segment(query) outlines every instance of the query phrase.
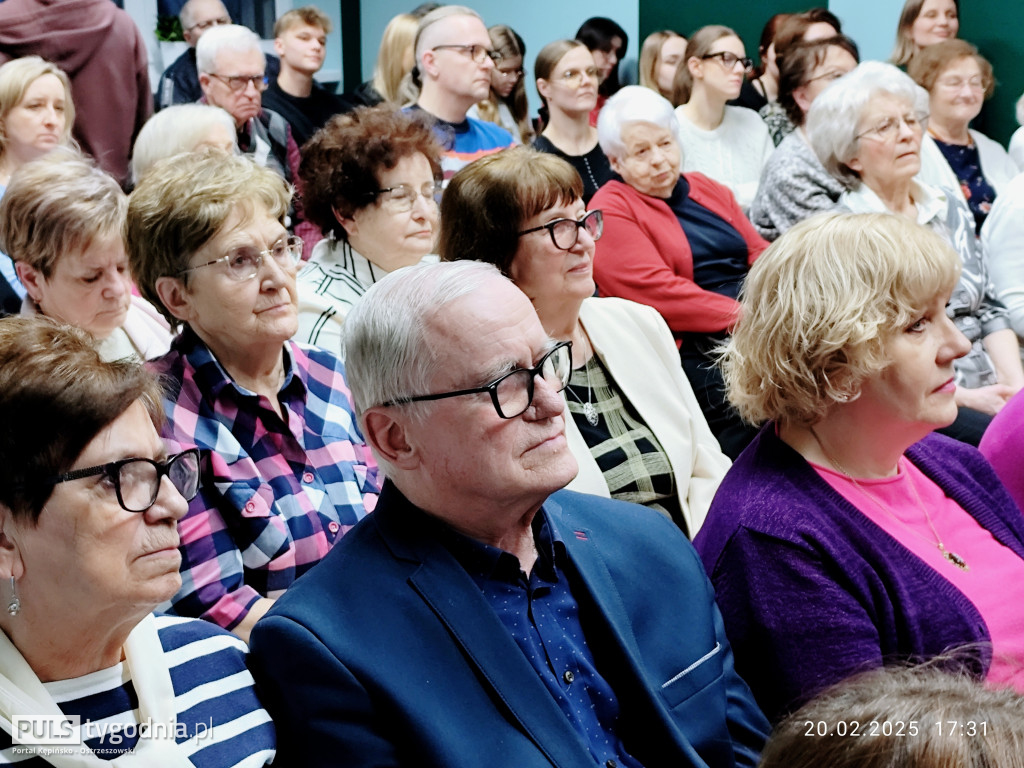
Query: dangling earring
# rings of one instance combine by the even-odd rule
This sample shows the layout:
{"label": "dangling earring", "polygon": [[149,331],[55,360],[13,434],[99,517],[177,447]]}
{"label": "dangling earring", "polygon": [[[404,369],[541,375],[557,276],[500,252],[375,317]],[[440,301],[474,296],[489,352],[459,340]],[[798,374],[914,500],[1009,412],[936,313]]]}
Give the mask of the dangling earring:
{"label": "dangling earring", "polygon": [[20,598],[18,595],[15,578],[12,576],[10,579],[10,589],[11,595],[10,600],[7,606],[7,611],[12,617],[19,613],[21,606]]}

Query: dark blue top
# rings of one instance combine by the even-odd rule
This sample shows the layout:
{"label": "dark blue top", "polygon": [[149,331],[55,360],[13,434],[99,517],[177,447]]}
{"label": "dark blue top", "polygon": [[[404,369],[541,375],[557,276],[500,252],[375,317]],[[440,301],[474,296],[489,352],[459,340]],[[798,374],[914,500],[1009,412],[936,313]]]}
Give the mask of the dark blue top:
{"label": "dark blue top", "polygon": [[442,542],[472,578],[504,626],[535,670],[557,704],[600,766],[642,768],[641,764],[627,752],[617,733],[619,701],[610,684],[598,671],[581,623],[579,605],[569,582],[569,562],[563,542],[542,511],[534,517],[533,528],[538,558],[529,576],[522,571],[518,558],[510,553],[463,536],[449,529],[442,536]]}
{"label": "dark blue top", "polygon": [[976,233],[980,235],[981,228],[990,211],[996,196],[996,191],[983,175],[977,144],[972,141],[970,145],[964,145],[948,143],[935,139],[935,142],[950,166],[958,180],[969,207],[975,219]]}
{"label": "dark blue top", "polygon": [[671,195],[666,201],[679,222],[691,249],[694,282],[703,289],[736,299],[748,269],[749,247],[739,232],[721,217],[707,208],[693,201],[689,196],[689,182],[681,176]]}

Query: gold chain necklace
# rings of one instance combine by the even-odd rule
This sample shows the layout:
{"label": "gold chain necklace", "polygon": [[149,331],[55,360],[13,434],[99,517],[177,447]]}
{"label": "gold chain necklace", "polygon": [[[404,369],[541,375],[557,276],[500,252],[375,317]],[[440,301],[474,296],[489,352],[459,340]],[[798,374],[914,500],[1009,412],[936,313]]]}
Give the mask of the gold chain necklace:
{"label": "gold chain necklace", "polygon": [[863,487],[828,451],[813,427],[807,427],[821,449],[826,459],[857,488],[860,493],[876,507],[911,533],[926,541],[935,545],[942,555],[944,559],[962,571],[970,571],[969,565],[960,555],[946,548],[934,525],[928,510],[922,501],[912,480],[908,475],[907,480],[914,495],[918,507],[923,513],[934,538],[931,542],[927,537],[904,522]]}

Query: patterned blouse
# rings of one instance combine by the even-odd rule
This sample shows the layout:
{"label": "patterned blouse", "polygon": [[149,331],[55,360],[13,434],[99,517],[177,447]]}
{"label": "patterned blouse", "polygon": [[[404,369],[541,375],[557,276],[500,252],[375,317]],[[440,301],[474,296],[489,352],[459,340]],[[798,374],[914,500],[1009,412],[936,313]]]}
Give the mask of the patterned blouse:
{"label": "patterned blouse", "polygon": [[602,472],[612,498],[648,506],[670,517],[681,529],[686,530],[678,503],[673,472],[667,455],[652,431],[643,421],[619,389],[596,355],[592,355],[585,366],[573,371],[566,393],[568,409]]}

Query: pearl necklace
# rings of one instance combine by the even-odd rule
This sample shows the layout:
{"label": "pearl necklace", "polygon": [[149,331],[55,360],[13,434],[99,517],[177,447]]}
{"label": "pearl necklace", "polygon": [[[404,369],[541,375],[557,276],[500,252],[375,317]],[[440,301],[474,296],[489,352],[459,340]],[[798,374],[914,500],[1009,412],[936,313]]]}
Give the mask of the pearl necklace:
{"label": "pearl necklace", "polygon": [[944,559],[962,571],[970,571],[969,565],[960,555],[946,548],[934,525],[930,515],[926,507],[923,503],[913,482],[907,477],[908,483],[913,493],[918,507],[923,513],[934,538],[933,542],[903,521],[864,488],[827,450],[813,427],[807,427],[814,438],[828,462],[843,475],[856,487],[860,494],[885,514],[916,536],[935,545],[942,555]]}

